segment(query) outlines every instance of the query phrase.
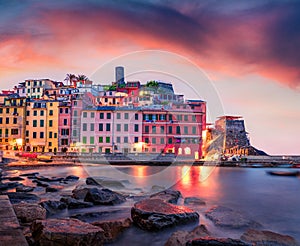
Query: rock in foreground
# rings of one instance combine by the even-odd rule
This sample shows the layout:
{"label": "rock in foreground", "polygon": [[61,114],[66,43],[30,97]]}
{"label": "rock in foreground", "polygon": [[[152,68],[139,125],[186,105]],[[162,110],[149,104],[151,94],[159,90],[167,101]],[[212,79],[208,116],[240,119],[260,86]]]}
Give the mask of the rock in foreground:
{"label": "rock in foreground", "polygon": [[89,202],[91,202],[96,205],[113,205],[122,203],[126,201],[125,197],[124,196],[120,194],[115,192],[108,189],[90,188],[92,189],[89,189],[84,199],[84,201]]}
{"label": "rock in foreground", "polygon": [[93,222],[92,225],[98,226],[104,230],[104,243],[108,243],[113,241],[125,230],[130,227],[132,223],[130,219],[128,218],[126,219],[117,220],[113,221],[109,221]]}
{"label": "rock in foreground", "polygon": [[131,210],[131,215],[132,219],[140,228],[151,231],[156,231],[161,229],[179,224],[182,224],[190,222],[199,220],[199,214],[192,210],[183,206],[179,206],[168,203],[160,199],[146,199],[139,202],[135,203]]}
{"label": "rock in foreground", "polygon": [[187,242],[196,238],[205,237],[210,235],[210,234],[204,224],[199,226],[196,227],[196,228],[189,232],[187,231],[177,231],[173,233],[166,243],[165,246],[185,246]]}
{"label": "rock in foreground", "polygon": [[46,210],[41,206],[37,204],[33,204],[22,202],[18,204],[14,204],[13,207],[17,217],[22,223],[32,222],[35,220],[39,219],[41,220],[46,219]]}
{"label": "rock in foreground", "polygon": [[187,205],[206,205],[206,202],[202,199],[198,197],[186,197],[184,200],[184,204]]}
{"label": "rock in foreground", "polygon": [[248,244],[238,239],[224,238],[203,237],[202,237],[200,238],[194,239],[190,241],[185,245],[188,246],[250,246],[250,244]]}
{"label": "rock in foreground", "polygon": [[19,203],[23,201],[27,202],[28,203],[37,203],[41,200],[40,199],[37,195],[29,193],[21,192],[9,192],[5,194],[8,195],[9,198],[11,203],[14,204]]}
{"label": "rock in foreground", "polygon": [[85,245],[92,245],[94,246],[103,245],[103,237],[104,233],[103,229],[81,221],[76,219],[50,219],[46,220],[38,220],[34,222],[31,227],[32,235],[35,242],[39,245],[49,245],[62,246]]}
{"label": "rock in foreground", "polygon": [[150,198],[156,199],[160,199],[164,201],[169,203],[176,204],[178,200],[182,195],[181,195],[180,191],[168,189],[157,193],[150,196]]}
{"label": "rock in foreground", "polygon": [[205,215],[215,223],[215,225],[220,226],[238,229],[239,228],[256,228],[261,226],[260,224],[248,218],[243,214],[226,207],[220,206],[215,206],[206,212]]}
{"label": "rock in foreground", "polygon": [[241,236],[241,240],[248,242],[254,245],[269,246],[288,246],[299,245],[293,237],[286,235],[282,235],[274,232],[268,231],[261,231],[251,229],[247,231]]}

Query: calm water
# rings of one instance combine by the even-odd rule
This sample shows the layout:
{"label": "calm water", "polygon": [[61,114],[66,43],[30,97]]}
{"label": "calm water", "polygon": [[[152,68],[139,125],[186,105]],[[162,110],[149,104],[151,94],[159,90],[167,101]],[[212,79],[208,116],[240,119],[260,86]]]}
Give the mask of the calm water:
{"label": "calm water", "polygon": [[[223,205],[245,213],[252,219],[262,224],[265,229],[293,236],[300,241],[300,198],[299,194],[300,186],[300,179],[295,177],[277,177],[266,174],[266,171],[271,169],[257,168],[233,168],[176,166],[172,167],[159,167],[133,166],[117,167],[93,165],[88,165],[81,167],[58,167],[42,168],[38,170],[41,175],[56,176],[64,176],[73,174],[84,178],[88,176],[103,176],[123,180],[126,188],[121,191],[132,194],[142,194],[145,192],[150,192],[153,185],[155,185],[167,188],[172,187],[181,191],[183,197],[194,196],[198,196],[204,199],[208,205],[204,206],[197,206],[191,207],[200,213],[200,223],[206,225],[210,231],[219,236],[233,237],[238,238],[244,232],[237,230],[226,230],[214,227],[212,223],[203,216],[204,212],[213,205]],[[195,227],[195,224],[166,230],[159,233],[151,233],[145,232],[136,228],[132,228],[125,232],[115,245],[140,245],[141,241],[145,245],[163,245],[172,231],[183,229],[191,229]],[[98,210],[106,210],[117,209],[119,212],[104,215],[103,219],[113,219],[119,217],[130,216],[130,209],[134,201],[130,200],[119,207],[99,207],[93,208],[93,211]],[[66,187],[64,192],[68,193],[73,189],[72,185]],[[81,211],[73,211],[73,213],[80,213]],[[32,170],[21,171],[24,172],[31,172]],[[67,214],[56,215],[59,216],[64,216]],[[41,197],[45,199],[50,197]],[[83,178],[80,182],[84,182]]]}

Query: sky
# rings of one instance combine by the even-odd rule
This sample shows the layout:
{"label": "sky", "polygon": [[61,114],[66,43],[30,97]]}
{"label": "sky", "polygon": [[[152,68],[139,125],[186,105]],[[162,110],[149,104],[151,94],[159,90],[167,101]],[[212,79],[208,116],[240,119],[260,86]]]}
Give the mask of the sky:
{"label": "sky", "polygon": [[[156,0],[134,1],[113,0],[109,1],[83,0],[52,1],[0,0],[0,89],[8,89],[20,82],[32,78],[47,78],[62,81],[67,73],[84,74],[88,77],[109,61],[125,54],[147,50],[157,50],[172,53],[183,57],[207,75],[222,103],[225,115],[243,115],[252,145],[271,154],[300,154],[300,54],[299,50],[300,38],[300,2],[284,0],[276,1],[257,0],[249,1],[214,0],[164,1]],[[170,59],[170,67],[178,61]],[[124,66],[126,71],[126,64],[118,64]],[[100,81],[104,83],[111,81]]]}

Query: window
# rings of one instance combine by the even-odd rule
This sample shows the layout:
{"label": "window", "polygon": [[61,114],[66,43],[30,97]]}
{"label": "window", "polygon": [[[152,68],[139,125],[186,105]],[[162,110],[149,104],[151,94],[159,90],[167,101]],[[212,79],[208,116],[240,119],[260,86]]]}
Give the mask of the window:
{"label": "window", "polygon": [[173,118],[172,115],[169,115],[169,121],[172,121]]}
{"label": "window", "polygon": [[117,143],[120,143],[121,141],[121,137],[117,137],[116,140]]}
{"label": "window", "polygon": [[156,138],[152,138],[152,144],[156,144]]}
{"label": "window", "polygon": [[54,133],[54,138],[57,138],[57,133]]}
{"label": "window", "polygon": [[30,116],[30,111],[26,111],[26,116]]}
{"label": "window", "polygon": [[176,134],[180,134],[181,133],[180,126],[176,126]]}
{"label": "window", "polygon": [[184,134],[188,134],[188,127],[186,126],[184,126]]}
{"label": "window", "polygon": [[121,113],[117,113],[117,119],[121,119]]}
{"label": "window", "polygon": [[83,123],[83,128],[82,129],[83,131],[87,131],[87,123]]}
{"label": "window", "polygon": [[98,141],[99,143],[103,143],[103,137],[99,137]]}
{"label": "window", "polygon": [[94,131],[94,123],[91,123],[90,126],[90,131]]}
{"label": "window", "polygon": [[111,119],[111,113],[107,113],[107,119]]}
{"label": "window", "polygon": [[3,112],[3,108],[0,108],[0,114],[4,113]]}
{"label": "window", "polygon": [[149,126],[145,126],[145,133],[149,133]]}
{"label": "window", "polygon": [[6,108],[6,113],[9,114],[10,108]]}
{"label": "window", "polygon": [[54,106],[53,105],[53,103],[50,103],[50,107]]}
{"label": "window", "polygon": [[177,119],[178,121],[182,121],[182,115],[177,115]]}
{"label": "window", "polygon": [[165,144],[165,139],[163,138],[160,139],[160,144]]}
{"label": "window", "polygon": [[156,131],[156,126],[152,126],[152,133],[154,133],[155,135]]}
{"label": "window", "polygon": [[83,112],[83,118],[87,118],[87,112]]}
{"label": "window", "polygon": [[68,136],[69,134],[69,129],[61,129],[61,135],[64,136]]}
{"label": "window", "polygon": [[149,138],[145,138],[145,143],[149,144],[147,143],[149,143]]}
{"label": "window", "polygon": [[44,132],[40,132],[40,138],[44,138]]}
{"label": "window", "polygon": [[172,138],[168,138],[168,143],[171,144],[172,144]]}
{"label": "window", "polygon": [[134,137],[134,142],[137,143],[139,142],[139,138],[138,137]]}
{"label": "window", "polygon": [[67,108],[65,108],[65,114],[68,114],[69,113],[69,109]]}
{"label": "window", "polygon": [[65,120],[64,118],[63,123],[65,126],[68,124],[68,120],[66,119]]}
{"label": "window", "polygon": [[17,124],[17,118],[13,118],[13,124]]}
{"label": "window", "polygon": [[99,131],[103,131],[103,124],[101,122],[99,125]]}
{"label": "window", "polygon": [[51,132],[49,132],[49,138],[52,138],[53,137],[53,133]]}
{"label": "window", "polygon": [[116,127],[116,131],[120,132],[121,130],[121,124],[117,124]]}
{"label": "window", "polygon": [[196,134],[196,127],[194,125],[192,128],[192,134]]}
{"label": "window", "polygon": [[127,113],[125,113],[125,117],[123,118],[128,119],[129,119],[129,114]]}
{"label": "window", "polygon": [[92,135],[90,138],[90,144],[94,144],[94,137]]}
{"label": "window", "polygon": [[40,127],[44,127],[44,120],[40,120]]}
{"label": "window", "polygon": [[172,126],[169,126],[168,129],[168,133],[171,134],[172,134]]}
{"label": "window", "polygon": [[75,109],[73,115],[76,116],[78,115],[77,109],[76,111]]}
{"label": "window", "polygon": [[37,132],[33,132],[33,137],[34,139],[37,138]]}
{"label": "window", "polygon": [[76,137],[77,135],[77,130],[73,130],[73,137]]}
{"label": "window", "polygon": [[164,114],[160,114],[160,120],[165,120],[165,115]]}
{"label": "window", "polygon": [[110,123],[106,123],[106,131],[110,131],[111,127]]}
{"label": "window", "polygon": [[53,110],[49,110],[49,115],[52,116],[53,116]]}
{"label": "window", "polygon": [[83,144],[86,144],[87,142],[87,137],[83,136],[82,139]]}
{"label": "window", "polygon": [[9,118],[6,118],[6,124],[9,124]]}
{"label": "window", "polygon": [[126,137],[128,136],[124,137],[124,143],[128,143],[128,137]]}
{"label": "window", "polygon": [[140,125],[136,124],[134,126],[134,131],[137,132],[139,131],[139,126]]}
{"label": "window", "polygon": [[110,143],[110,137],[106,137],[106,143]]}
{"label": "window", "polygon": [[136,112],[135,114],[135,120],[138,120],[139,118],[139,116]]}
{"label": "window", "polygon": [[68,139],[62,139],[61,142],[62,145],[68,145]]}
{"label": "window", "polygon": [[18,135],[18,129],[11,129],[11,135]]}
{"label": "window", "polygon": [[127,132],[128,130],[128,124],[124,124],[124,131]]}
{"label": "window", "polygon": [[94,118],[95,117],[95,113],[93,112],[91,112],[91,118]]}
{"label": "window", "polygon": [[104,119],[104,113],[100,113],[99,117],[100,116],[99,118],[101,119]]}
{"label": "window", "polygon": [[53,127],[53,120],[49,120],[49,127]]}
{"label": "window", "polygon": [[29,138],[29,131],[27,129],[25,134],[27,138],[28,136]]}
{"label": "window", "polygon": [[0,120],[0,124],[3,124],[3,120],[1,116]]}
{"label": "window", "polygon": [[165,127],[164,126],[160,126],[160,130],[161,134],[163,134],[165,130]]}
{"label": "window", "polygon": [[184,115],[184,121],[188,121],[188,115]]}
{"label": "window", "polygon": [[60,108],[60,114],[64,113],[63,112],[63,108]]}
{"label": "window", "polygon": [[192,121],[195,122],[196,122],[196,116],[194,115],[192,115]]}
{"label": "window", "polygon": [[44,116],[44,110],[41,110],[40,112],[40,116]]}
{"label": "window", "polygon": [[33,120],[33,127],[37,127],[37,120]]}
{"label": "window", "polygon": [[77,106],[77,101],[74,101],[73,104],[75,106]]}

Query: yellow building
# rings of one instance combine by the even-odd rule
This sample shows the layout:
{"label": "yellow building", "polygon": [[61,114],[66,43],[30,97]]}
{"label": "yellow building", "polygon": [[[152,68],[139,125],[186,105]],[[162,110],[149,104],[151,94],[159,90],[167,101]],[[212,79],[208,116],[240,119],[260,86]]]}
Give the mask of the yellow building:
{"label": "yellow building", "polygon": [[34,100],[30,100],[32,101],[27,102],[26,113],[26,130],[25,134],[26,138],[26,151],[39,152],[58,152],[58,112],[59,101]]}
{"label": "yellow building", "polygon": [[16,94],[12,94],[6,96],[3,102],[0,106],[0,149],[4,150],[23,150],[25,142],[25,119],[26,97],[20,97]]}

